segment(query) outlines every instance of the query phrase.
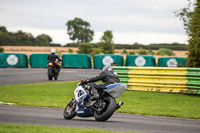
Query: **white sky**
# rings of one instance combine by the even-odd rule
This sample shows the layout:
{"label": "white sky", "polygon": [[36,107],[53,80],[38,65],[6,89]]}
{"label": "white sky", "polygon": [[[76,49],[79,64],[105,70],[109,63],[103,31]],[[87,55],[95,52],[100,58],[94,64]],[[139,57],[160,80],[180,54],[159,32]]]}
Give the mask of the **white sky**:
{"label": "white sky", "polygon": [[8,31],[16,32],[17,30],[21,30],[32,34],[36,36],[40,34],[47,34],[51,36],[54,43],[60,43],[63,45],[72,42],[67,34],[67,29],[66,22],[75,18],[76,17],[82,18],[85,21],[89,22],[92,30],[96,33],[92,42],[99,42],[102,35],[104,31],[109,30],[113,31],[114,39],[114,43],[128,44],[132,44],[136,42],[143,44],[158,43],[171,43],[175,42],[182,43],[187,43],[187,36],[184,29],[182,22],[175,16],[173,12],[185,6],[189,2],[186,0],[0,0],[0,26],[6,26]]}

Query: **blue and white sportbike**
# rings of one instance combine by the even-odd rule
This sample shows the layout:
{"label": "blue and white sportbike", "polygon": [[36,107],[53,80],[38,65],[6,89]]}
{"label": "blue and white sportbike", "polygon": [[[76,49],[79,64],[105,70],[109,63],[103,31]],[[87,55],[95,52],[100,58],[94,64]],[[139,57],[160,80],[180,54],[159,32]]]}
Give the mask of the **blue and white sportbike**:
{"label": "blue and white sportbike", "polygon": [[75,116],[84,117],[90,117],[94,116],[95,120],[100,121],[105,121],[109,119],[118,108],[122,107],[123,103],[124,102],[119,102],[117,105],[115,98],[116,98],[122,95],[123,93],[127,88],[127,84],[123,83],[118,83],[109,85],[99,92],[100,96],[100,98],[94,102],[91,106],[87,106],[90,101],[90,92],[87,88],[87,85],[79,83],[78,83],[76,88],[74,92],[75,97],[68,103],[64,111],[63,115],[65,119],[71,119],[75,117]]}

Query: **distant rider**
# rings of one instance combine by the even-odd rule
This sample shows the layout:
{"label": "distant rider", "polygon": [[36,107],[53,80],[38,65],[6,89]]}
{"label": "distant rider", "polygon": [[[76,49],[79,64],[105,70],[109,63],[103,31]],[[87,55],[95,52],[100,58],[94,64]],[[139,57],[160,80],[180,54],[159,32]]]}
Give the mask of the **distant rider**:
{"label": "distant rider", "polygon": [[[116,72],[114,72],[113,68],[110,66],[105,66],[103,69],[103,70],[100,74],[95,77],[90,78],[85,80],[81,80],[82,85],[83,84],[85,84],[89,83],[87,87],[90,91],[91,95],[90,101],[94,101],[98,99],[99,99],[100,95],[99,97],[98,90],[102,90],[103,89],[108,85],[113,84],[121,82],[120,81]],[[93,83],[91,82],[96,82],[101,80],[103,82],[101,83]],[[88,103],[91,104],[93,103]]]}
{"label": "distant rider", "polygon": [[56,51],[55,49],[51,49],[51,54],[49,54],[47,59],[48,61],[53,63],[56,68],[57,71],[57,75],[58,74],[60,70],[60,66],[57,62],[56,64],[57,59],[58,61],[62,61],[56,54],[55,55]]}

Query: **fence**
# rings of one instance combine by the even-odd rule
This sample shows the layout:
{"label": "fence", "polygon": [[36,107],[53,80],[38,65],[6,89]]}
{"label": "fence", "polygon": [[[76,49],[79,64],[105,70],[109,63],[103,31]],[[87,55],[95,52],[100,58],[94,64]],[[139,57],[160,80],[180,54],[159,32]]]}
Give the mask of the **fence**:
{"label": "fence", "polygon": [[121,82],[127,83],[128,85],[128,89],[131,90],[151,91],[162,92],[170,92],[187,93],[200,94],[200,68],[178,68],[158,67],[114,67],[114,69],[118,74]]}

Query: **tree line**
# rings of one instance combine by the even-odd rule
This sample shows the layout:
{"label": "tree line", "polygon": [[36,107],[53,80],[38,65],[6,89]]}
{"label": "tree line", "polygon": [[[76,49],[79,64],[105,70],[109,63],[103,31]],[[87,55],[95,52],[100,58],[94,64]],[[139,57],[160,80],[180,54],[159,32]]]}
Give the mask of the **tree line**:
{"label": "tree line", "polygon": [[[149,50],[149,49],[153,50],[157,50],[161,48],[171,49],[172,50],[183,51],[187,51],[188,46],[186,44],[172,43],[171,44],[163,43],[152,44],[146,45],[135,43],[133,44],[114,44],[116,50],[117,49],[139,49],[141,48]],[[65,47],[79,47],[79,44],[81,43],[69,43],[65,45],[63,46]],[[99,47],[98,43],[91,43],[91,44],[94,48],[98,48]]]}
{"label": "tree line", "polygon": [[59,44],[54,44],[52,43],[52,39],[49,35],[43,34],[39,35],[36,37],[35,37],[30,33],[24,32],[20,30],[16,32],[10,32],[6,30],[8,29],[4,26],[0,26],[0,46],[52,46],[50,45],[57,46],[62,46]]}
{"label": "tree line", "polygon": [[[109,45],[107,46],[111,46],[111,52],[113,48],[118,49],[137,49],[141,48],[146,49],[157,50],[161,48],[165,48],[173,50],[187,50],[187,45],[185,44],[174,43],[170,44],[162,43],[164,44],[153,44],[145,45],[137,43],[131,44],[114,44],[112,39],[113,39],[112,31],[106,30],[108,31],[105,31],[100,39],[100,42],[99,43],[95,43],[91,43],[90,42],[92,37],[88,37],[91,39],[82,39],[84,37],[80,37],[79,39],[79,35],[75,35],[80,33],[80,30],[78,33],[75,33],[75,29],[73,34],[72,31],[73,28],[71,26],[69,33],[70,31],[71,39],[74,41],[78,40],[77,41],[76,43],[69,43],[63,46],[66,47],[80,47],[78,46],[82,43],[88,43],[92,44],[90,45],[94,48],[99,48],[99,44],[103,45],[102,43],[108,42],[114,45],[115,46]],[[61,44],[57,43],[58,44],[52,43],[52,39],[49,35],[43,34],[36,36],[38,37],[32,37],[34,36],[30,33],[24,32],[20,30],[16,32],[8,32],[5,26],[0,26],[0,46],[62,46]],[[86,30],[81,30],[81,31],[85,31]],[[93,32],[89,32],[87,33],[91,33]],[[70,22],[73,20],[69,21]],[[85,23],[88,24],[90,23]],[[79,26],[82,27],[84,26]]]}

